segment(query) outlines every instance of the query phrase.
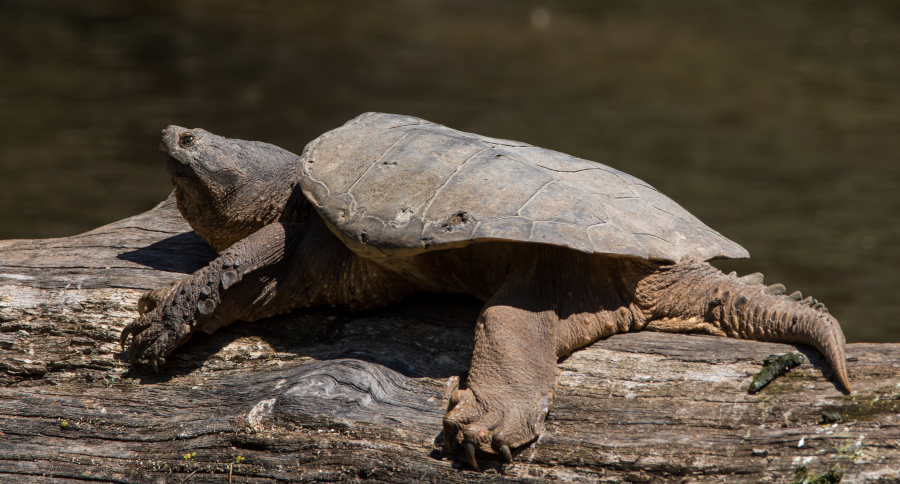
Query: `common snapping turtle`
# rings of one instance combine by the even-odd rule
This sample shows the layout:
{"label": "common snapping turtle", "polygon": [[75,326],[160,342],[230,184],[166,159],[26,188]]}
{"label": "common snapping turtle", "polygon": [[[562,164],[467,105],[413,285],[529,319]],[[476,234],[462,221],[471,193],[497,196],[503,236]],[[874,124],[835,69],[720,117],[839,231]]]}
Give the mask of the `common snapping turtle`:
{"label": "common snapping turtle", "polygon": [[476,453],[497,454],[511,461],[511,450],[537,438],[551,404],[558,358],[613,333],[641,330],[700,333],[749,339],[811,344],[827,356],[838,382],[849,390],[844,357],[844,337],[836,320],[816,300],[784,295],[783,285],[763,286],[759,276],[724,275],[705,261],[749,256],[743,248],[717,233],[645,182],[610,167],[530,145],[461,132],[414,117],[366,113],[309,143],[300,157],[269,144],[222,138],[202,130],[171,126],[163,131],[162,145],[176,190],[178,208],[198,234],[219,252],[219,257],[187,279],[145,295],[139,304],[140,316],[122,331],[122,345],[132,335],[130,357],[154,367],[199,329],[210,333],[237,320],[252,321],[300,307],[323,304],[341,305],[353,310],[373,309],[394,303],[416,291],[469,293],[486,302],[477,322],[474,353],[466,383],[454,392],[443,422],[445,442],[453,453],[463,451],[476,468]]}

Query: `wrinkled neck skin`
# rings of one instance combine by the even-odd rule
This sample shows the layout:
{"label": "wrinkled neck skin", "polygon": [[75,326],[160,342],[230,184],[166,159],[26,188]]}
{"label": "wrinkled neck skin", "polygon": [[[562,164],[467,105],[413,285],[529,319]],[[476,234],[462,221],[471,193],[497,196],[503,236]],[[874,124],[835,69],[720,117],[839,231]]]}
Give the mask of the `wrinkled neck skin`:
{"label": "wrinkled neck skin", "polygon": [[267,225],[277,222],[298,222],[304,220],[309,214],[311,207],[294,184],[271,183],[272,191],[267,197],[250,195],[254,199],[242,200],[248,198],[248,193],[234,193],[219,197],[215,196],[204,186],[175,181],[176,204],[179,211],[194,231],[219,253]]}

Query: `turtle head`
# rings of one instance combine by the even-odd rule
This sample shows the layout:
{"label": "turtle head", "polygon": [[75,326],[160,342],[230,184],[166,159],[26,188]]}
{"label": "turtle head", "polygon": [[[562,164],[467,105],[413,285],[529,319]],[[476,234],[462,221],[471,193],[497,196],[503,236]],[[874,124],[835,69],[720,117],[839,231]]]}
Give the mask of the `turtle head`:
{"label": "turtle head", "polygon": [[290,201],[300,195],[294,195],[298,155],[266,143],[224,138],[200,129],[188,129],[170,125],[162,133],[160,149],[166,153],[167,169],[171,175],[175,189],[178,209],[194,230],[215,249],[220,252],[266,225],[279,221],[292,221],[295,204]]}

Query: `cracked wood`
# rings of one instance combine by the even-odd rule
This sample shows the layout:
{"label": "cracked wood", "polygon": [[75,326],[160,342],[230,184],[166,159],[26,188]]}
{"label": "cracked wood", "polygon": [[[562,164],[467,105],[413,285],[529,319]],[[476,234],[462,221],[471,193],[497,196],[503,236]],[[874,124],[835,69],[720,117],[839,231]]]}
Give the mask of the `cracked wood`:
{"label": "cracked wood", "polygon": [[[855,393],[844,396],[827,377],[827,363],[810,347],[647,332],[616,336],[600,341],[561,362],[553,406],[538,444],[523,449],[512,465],[485,462],[486,475],[440,456],[440,418],[446,408],[446,384],[467,369],[480,302],[461,296],[418,296],[381,311],[354,313],[339,309],[315,308],[200,335],[170,357],[160,376],[128,371],[117,344],[120,330],[136,316],[136,303],[142,292],[176,281],[205,265],[216,254],[181,220],[171,198],[152,211],[77,236],[60,239],[0,241],[0,482],[229,482],[271,482],[293,480],[380,482],[597,482],[750,482],[791,480],[800,464],[821,475],[837,461],[845,470],[844,482],[894,482],[900,463],[900,344],[850,344],[846,350]],[[794,351],[804,354],[804,363],[752,396],[746,390],[766,355]],[[840,422],[824,424],[822,411],[841,414]]]}

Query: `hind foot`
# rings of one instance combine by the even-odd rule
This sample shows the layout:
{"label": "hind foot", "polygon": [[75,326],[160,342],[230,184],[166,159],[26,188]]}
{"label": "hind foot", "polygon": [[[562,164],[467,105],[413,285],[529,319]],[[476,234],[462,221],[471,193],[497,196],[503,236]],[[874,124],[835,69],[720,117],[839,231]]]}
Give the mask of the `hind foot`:
{"label": "hind foot", "polygon": [[522,398],[511,397],[512,392],[486,392],[470,389],[456,389],[451,396],[448,411],[443,420],[444,444],[446,452],[459,455],[465,452],[468,462],[479,471],[476,454],[487,455],[506,462],[512,461],[512,449],[528,444],[539,436],[552,400],[552,391],[544,395],[532,395]]}

